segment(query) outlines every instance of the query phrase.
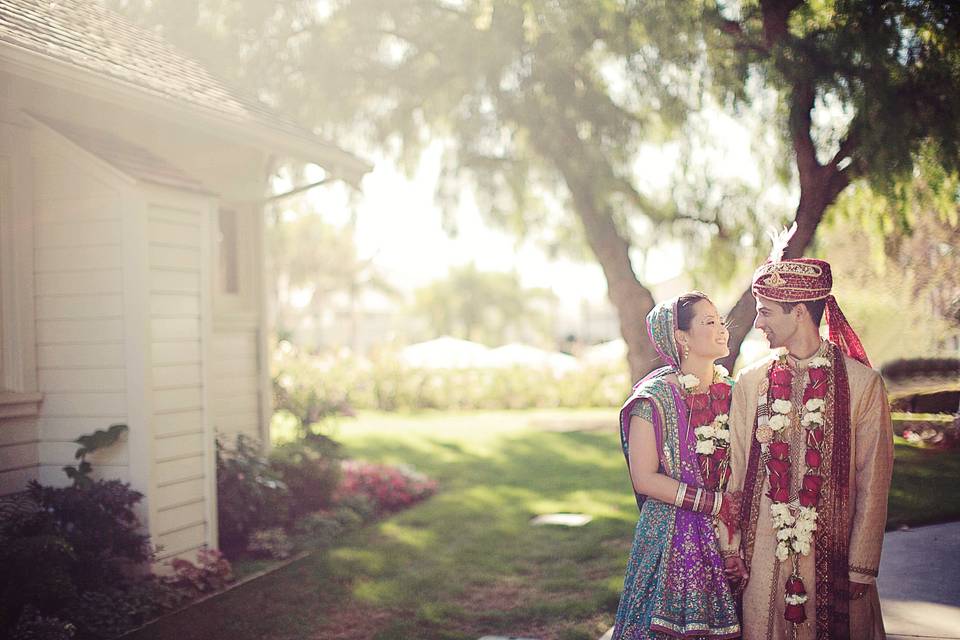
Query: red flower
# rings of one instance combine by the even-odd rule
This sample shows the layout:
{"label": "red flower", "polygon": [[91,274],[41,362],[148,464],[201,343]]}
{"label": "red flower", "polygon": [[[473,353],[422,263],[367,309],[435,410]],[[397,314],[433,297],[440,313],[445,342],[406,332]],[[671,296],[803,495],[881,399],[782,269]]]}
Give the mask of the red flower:
{"label": "red flower", "polygon": [[711,409],[715,415],[724,414],[728,414],[730,406],[730,399],[713,399],[711,403]]}
{"label": "red flower", "polygon": [[815,427],[817,428],[807,430],[807,441],[808,447],[819,447],[823,442],[825,434],[822,427]]}
{"label": "red flower", "polygon": [[819,500],[819,492],[813,492],[806,489],[801,489],[798,494],[800,505],[804,507],[816,507]]}
{"label": "red flower", "polygon": [[728,383],[721,382],[710,385],[710,395],[713,399],[718,400],[729,398],[731,395],[731,387]]}
{"label": "red flower", "polygon": [[819,468],[822,462],[822,456],[820,452],[816,449],[812,448],[808,448],[805,455],[805,462],[808,468]]}
{"label": "red flower", "polygon": [[727,447],[716,447],[713,454],[711,456],[712,459],[718,463],[723,461],[727,456],[728,451]]}
{"label": "red flower", "polygon": [[772,488],[768,496],[775,502],[779,502],[784,503],[789,500],[789,491],[787,487],[783,486],[783,487]]}
{"label": "red flower", "polygon": [[709,408],[709,395],[704,393],[699,393],[688,396],[687,403],[691,410],[695,411],[704,410]]}
{"label": "red flower", "polygon": [[786,593],[789,595],[806,595],[805,588],[801,578],[792,575],[786,582]]}
{"label": "red flower", "polygon": [[791,386],[793,375],[789,369],[779,367],[773,369],[770,376],[771,382],[775,385]]}
{"label": "red flower", "polygon": [[790,449],[789,443],[782,441],[775,441],[770,443],[769,448],[771,454],[775,459],[785,460],[789,457]]}
{"label": "red flower", "polygon": [[811,384],[816,385],[826,382],[828,378],[827,371],[823,368],[811,368],[809,371],[809,379]]}
{"label": "red flower", "polygon": [[699,410],[694,410],[691,414],[690,421],[693,426],[700,426],[710,424],[714,417],[712,412],[707,409],[703,409]]}
{"label": "red flower", "polygon": [[812,474],[806,474],[803,479],[802,483],[803,489],[819,494],[822,485],[823,479],[821,476]]}
{"label": "red flower", "polygon": [[815,386],[809,386],[805,388],[803,396],[803,402],[805,403],[810,399],[815,398],[822,399],[826,397],[827,393],[827,386],[824,384],[820,384]]}
{"label": "red flower", "polygon": [[784,460],[776,458],[771,458],[767,463],[767,467],[771,474],[771,484],[774,480],[773,475],[780,476],[784,476],[788,474],[790,469],[790,464]]}
{"label": "red flower", "polygon": [[803,622],[807,619],[803,605],[795,605],[787,604],[785,607],[784,618],[788,621],[798,624]]}
{"label": "red flower", "polygon": [[791,398],[791,389],[789,386],[781,385],[772,385],[770,388],[770,396],[775,399],[790,400]]}

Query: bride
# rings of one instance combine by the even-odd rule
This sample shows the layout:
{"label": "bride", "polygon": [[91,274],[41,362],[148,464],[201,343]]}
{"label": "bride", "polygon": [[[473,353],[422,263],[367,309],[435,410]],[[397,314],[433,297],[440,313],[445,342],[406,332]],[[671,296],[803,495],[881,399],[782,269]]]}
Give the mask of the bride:
{"label": "bride", "polygon": [[704,293],[692,292],[656,306],[647,317],[648,334],[665,365],[638,382],[620,413],[621,442],[640,512],[613,634],[613,640],[636,640],[652,638],[733,638],[741,636],[734,599],[727,581],[715,531],[715,521],[734,522],[739,501],[722,492],[729,474],[729,439],[728,420],[732,381],[725,370],[713,362],[729,353],[727,329],[715,306]]}

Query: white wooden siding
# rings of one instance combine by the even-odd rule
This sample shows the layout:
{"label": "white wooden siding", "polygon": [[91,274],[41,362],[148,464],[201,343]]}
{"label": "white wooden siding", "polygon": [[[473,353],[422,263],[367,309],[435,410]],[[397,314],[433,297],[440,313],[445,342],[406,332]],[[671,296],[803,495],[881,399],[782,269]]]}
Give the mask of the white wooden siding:
{"label": "white wooden siding", "polygon": [[[122,191],[97,171],[72,161],[67,154],[48,149],[35,160],[34,187],[35,310],[38,388],[44,395],[37,424],[36,462],[40,481],[60,486],[69,482],[61,467],[75,463],[76,437],[126,421],[127,411],[123,324]],[[129,455],[125,443],[90,457],[97,477],[128,478]]]}
{"label": "white wooden siding", "polygon": [[203,310],[202,263],[204,235],[203,208],[175,207],[155,201],[148,205],[147,220],[150,346],[151,359],[153,452],[155,467],[155,521],[151,527],[155,543],[163,547],[157,558],[162,560],[194,550],[208,542],[210,529],[207,520],[210,509],[209,480],[215,470],[204,468],[210,459],[204,409],[203,362]]}
{"label": "white wooden siding", "polygon": [[36,478],[39,457],[37,443],[36,421],[33,417],[5,419],[0,427],[0,495],[6,494],[22,490],[27,481]]}
{"label": "white wooden siding", "polygon": [[222,329],[214,332],[211,365],[212,374],[210,400],[213,423],[218,435],[225,444],[232,446],[239,433],[259,440],[263,439],[260,415],[259,355],[258,334],[257,329],[240,329],[228,330]]}

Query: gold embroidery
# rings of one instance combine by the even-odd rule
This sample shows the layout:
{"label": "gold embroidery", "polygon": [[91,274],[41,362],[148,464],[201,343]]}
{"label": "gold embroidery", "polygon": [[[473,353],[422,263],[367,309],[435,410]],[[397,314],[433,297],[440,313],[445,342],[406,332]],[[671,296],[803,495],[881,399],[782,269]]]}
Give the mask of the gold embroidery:
{"label": "gold embroidery", "polygon": [[775,270],[771,275],[767,276],[762,284],[768,286],[778,288],[782,286],[787,283]]}
{"label": "gold embroidery", "polygon": [[876,577],[878,576],[878,569],[871,569],[863,567],[851,565],[849,567],[849,571],[860,574],[865,575]]}
{"label": "gold embroidery", "polygon": [[782,262],[770,263],[760,268],[767,273],[780,273],[811,277],[820,277],[824,271],[817,265],[792,262]]}

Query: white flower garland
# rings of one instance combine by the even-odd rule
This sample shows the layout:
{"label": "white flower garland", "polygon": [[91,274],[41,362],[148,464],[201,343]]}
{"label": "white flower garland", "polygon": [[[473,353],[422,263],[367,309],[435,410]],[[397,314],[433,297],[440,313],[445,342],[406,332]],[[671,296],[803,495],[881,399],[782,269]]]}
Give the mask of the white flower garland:
{"label": "white flower garland", "polygon": [[[808,555],[812,544],[818,513],[816,507],[805,507],[791,501],[790,503],[773,502],[770,507],[772,523],[778,541],[775,554],[778,561],[786,561],[792,554]],[[824,416],[825,400],[818,398],[807,400],[803,406],[805,410],[800,421],[805,428],[810,429],[824,425]],[[771,406],[774,415],[769,418],[769,427],[777,433],[790,424],[789,415],[793,408],[793,403],[789,400],[776,399]],[[823,357],[815,357],[810,361],[809,368],[830,367],[830,361]],[[787,595],[787,604],[802,604],[808,597],[804,595]]]}
{"label": "white flower garland", "polygon": [[685,391],[689,393],[696,389],[700,384],[699,378],[693,374],[682,374],[678,376],[678,381]]}

